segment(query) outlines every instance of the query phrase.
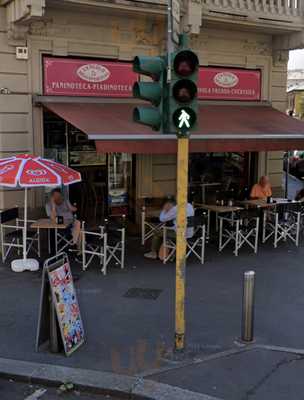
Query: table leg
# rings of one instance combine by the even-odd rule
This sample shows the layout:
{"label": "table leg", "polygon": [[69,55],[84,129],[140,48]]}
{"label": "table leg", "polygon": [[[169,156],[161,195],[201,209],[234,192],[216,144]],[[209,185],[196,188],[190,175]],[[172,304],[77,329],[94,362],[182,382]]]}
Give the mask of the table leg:
{"label": "table leg", "polygon": [[210,210],[208,210],[207,219],[207,239],[211,238],[210,237]]}
{"label": "table leg", "polygon": [[56,256],[58,253],[58,248],[57,233],[57,228],[55,228],[55,250]]}
{"label": "table leg", "polygon": [[202,204],[206,204],[206,189],[205,185],[203,185],[201,186],[202,192]]}
{"label": "table leg", "polygon": [[50,229],[47,229],[48,243],[48,254],[51,254],[51,245],[50,241],[51,243],[50,233]]}
{"label": "table leg", "polygon": [[56,317],[56,312],[54,304],[52,300],[52,296],[50,293],[50,300],[49,298],[50,304],[50,351],[53,353],[59,353],[58,338],[57,324]]}

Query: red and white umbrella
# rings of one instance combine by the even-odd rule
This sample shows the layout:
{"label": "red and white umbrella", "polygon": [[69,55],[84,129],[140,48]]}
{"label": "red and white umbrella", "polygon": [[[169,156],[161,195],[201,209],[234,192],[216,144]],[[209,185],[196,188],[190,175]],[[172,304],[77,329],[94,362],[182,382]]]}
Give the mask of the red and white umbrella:
{"label": "red and white umbrella", "polygon": [[27,154],[21,154],[8,158],[0,159],[0,186],[9,187],[18,187],[25,188],[24,220],[23,241],[23,260],[26,260],[26,236],[27,232],[26,228],[27,224],[27,189],[30,187],[57,187],[63,185],[68,185],[82,181],[80,173],[68,167],[56,162],[36,156]]}

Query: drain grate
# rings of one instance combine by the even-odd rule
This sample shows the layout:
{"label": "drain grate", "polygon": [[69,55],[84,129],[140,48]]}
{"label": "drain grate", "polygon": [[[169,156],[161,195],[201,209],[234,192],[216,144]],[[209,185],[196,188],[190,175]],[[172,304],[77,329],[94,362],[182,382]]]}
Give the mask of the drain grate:
{"label": "drain grate", "polygon": [[151,300],[156,300],[159,296],[161,294],[162,290],[157,289],[141,288],[130,288],[123,296],[123,297],[132,298],[137,298]]}

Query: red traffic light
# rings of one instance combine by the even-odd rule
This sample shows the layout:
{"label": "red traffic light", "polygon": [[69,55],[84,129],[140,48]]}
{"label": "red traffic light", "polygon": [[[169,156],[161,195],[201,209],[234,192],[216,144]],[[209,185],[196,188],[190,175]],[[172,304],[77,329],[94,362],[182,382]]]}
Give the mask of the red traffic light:
{"label": "red traffic light", "polygon": [[173,66],[174,70],[176,74],[182,77],[188,77],[198,70],[199,62],[197,55],[193,52],[190,50],[182,50],[175,56]]}

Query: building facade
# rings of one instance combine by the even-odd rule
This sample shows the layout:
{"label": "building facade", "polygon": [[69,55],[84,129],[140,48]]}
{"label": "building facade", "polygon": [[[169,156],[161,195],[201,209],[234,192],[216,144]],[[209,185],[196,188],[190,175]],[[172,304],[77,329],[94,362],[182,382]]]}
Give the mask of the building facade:
{"label": "building facade", "polygon": [[287,102],[288,100],[287,112],[294,117],[299,119],[303,119],[304,111],[304,101],[303,103],[304,95],[304,70],[296,69],[298,70],[289,70],[287,78]]}
{"label": "building facade", "polygon": [[[88,1],[69,0],[64,2],[53,0],[0,0],[0,150],[2,158],[21,151],[45,155],[45,118],[44,107],[34,101],[34,96],[43,95],[43,56],[109,60],[128,62],[137,54],[156,55],[164,53],[166,44],[166,4],[165,0],[127,1]],[[302,34],[304,25],[302,3],[292,1],[270,2],[248,0],[243,2],[220,0],[186,0],[181,3],[182,29],[191,34],[191,46],[199,56],[201,66],[261,70],[261,100],[269,102],[276,109],[285,112],[287,102],[286,91],[288,50],[303,46]],[[131,163],[135,163],[134,192],[135,203],[144,197],[160,197],[166,194],[176,194],[176,154],[150,154],[137,154]],[[256,166],[256,177],[268,174],[277,193],[281,188],[283,151],[258,151]],[[0,208],[23,203],[23,191],[16,189],[4,190],[0,188]],[[31,191],[31,204],[36,207],[44,202],[42,192]]]}

